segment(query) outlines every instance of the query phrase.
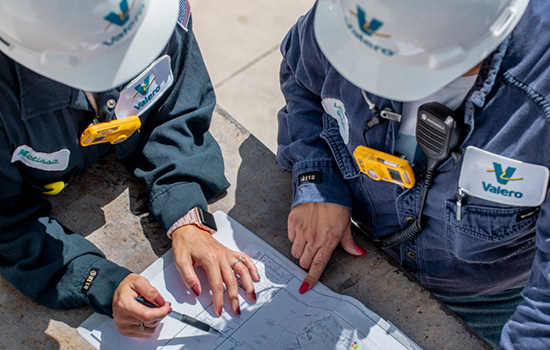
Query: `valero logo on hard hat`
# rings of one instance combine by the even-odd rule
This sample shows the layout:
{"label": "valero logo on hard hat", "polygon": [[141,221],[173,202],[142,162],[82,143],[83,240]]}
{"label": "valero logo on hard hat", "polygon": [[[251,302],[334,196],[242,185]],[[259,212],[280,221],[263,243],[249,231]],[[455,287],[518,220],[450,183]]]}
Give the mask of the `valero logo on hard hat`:
{"label": "valero logo on hard hat", "polygon": [[120,12],[116,13],[115,12],[111,12],[104,18],[109,22],[106,26],[104,30],[107,30],[113,24],[117,26],[122,27],[122,31],[115,35],[113,35],[109,41],[104,41],[103,44],[110,46],[118,42],[126,36],[134,27],[143,13],[145,5],[143,2],[134,17],[130,21],[130,13],[132,10],[135,0],[133,0],[130,6],[128,6],[128,0],[122,0],[119,5]]}
{"label": "valero logo on hard hat", "polygon": [[377,31],[384,23],[375,18],[374,18],[369,22],[366,18],[366,13],[362,8],[358,6],[357,8],[357,12],[350,10],[350,13],[358,18],[359,26],[362,32],[370,36],[372,35],[376,35],[389,38],[391,36],[388,34],[378,33]]}
{"label": "valero logo on hard hat", "polygon": [[383,22],[378,19],[373,17],[370,21],[368,21],[366,12],[358,5],[356,11],[350,10],[350,14],[357,18],[357,22],[360,32],[355,27],[348,19],[348,17],[345,17],[346,24],[348,28],[352,33],[352,34],[369,48],[386,56],[393,56],[397,52],[389,48],[378,45],[371,41],[368,37],[377,36],[383,38],[390,38],[389,34],[377,32],[383,26]]}
{"label": "valero logo on hard hat", "polygon": [[106,26],[105,30],[112,24],[118,25],[119,26],[123,26],[128,20],[131,7],[133,7],[134,2],[134,0],[129,8],[127,0],[122,0],[119,5],[120,9],[120,13],[111,12],[104,18],[110,23]]}

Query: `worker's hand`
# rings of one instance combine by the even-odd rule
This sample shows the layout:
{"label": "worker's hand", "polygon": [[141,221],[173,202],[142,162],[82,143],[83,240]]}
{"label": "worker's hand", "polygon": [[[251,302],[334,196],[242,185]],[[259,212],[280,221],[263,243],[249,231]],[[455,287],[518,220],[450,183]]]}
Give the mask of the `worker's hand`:
{"label": "worker's hand", "polygon": [[[242,284],[250,301],[256,301],[256,296],[252,280],[259,281],[260,277],[256,267],[248,255],[240,252],[230,250],[213,238],[211,234],[193,225],[187,225],[179,228],[172,233],[172,243],[175,262],[189,290],[197,296],[201,295],[202,287],[193,267],[201,266],[206,272],[212,293],[214,311],[218,316],[222,314],[224,285],[226,289],[232,312],[237,315],[241,314],[238,296],[238,286]],[[237,281],[236,273],[240,277]]]}
{"label": "worker's hand", "polygon": [[299,259],[301,267],[309,271],[299,290],[301,294],[305,293],[317,283],[338,243],[349,253],[355,255],[363,255],[367,253],[356,244],[351,233],[350,210],[337,204],[327,203],[302,203],[293,208],[288,217],[288,237],[293,244],[291,253],[294,258]]}
{"label": "worker's hand", "polygon": [[[133,273],[124,278],[115,291],[112,304],[113,312],[113,317],[116,323],[116,326],[122,335],[136,337],[151,337],[160,322],[172,309],[170,303],[166,303],[162,296],[159,293],[149,282],[146,278]],[[143,296],[147,300],[158,306],[158,308],[150,308],[141,304],[134,299],[139,296]]]}

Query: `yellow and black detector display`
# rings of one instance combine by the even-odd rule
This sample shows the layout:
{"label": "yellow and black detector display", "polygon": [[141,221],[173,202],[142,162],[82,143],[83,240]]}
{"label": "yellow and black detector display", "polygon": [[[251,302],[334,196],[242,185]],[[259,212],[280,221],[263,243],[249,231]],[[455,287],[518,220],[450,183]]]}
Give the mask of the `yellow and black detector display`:
{"label": "yellow and black detector display", "polygon": [[90,124],[81,135],[80,140],[80,144],[84,147],[96,144],[108,142],[115,144],[121,143],[131,136],[134,132],[140,128],[141,122],[138,116],[130,116],[125,118],[112,120],[112,121],[94,124]]}
{"label": "yellow and black detector display", "polygon": [[371,178],[377,181],[386,181],[400,185],[406,188],[410,188],[414,186],[415,180],[414,174],[408,162],[401,158],[364,146],[358,146],[354,151],[353,155],[361,171]]}

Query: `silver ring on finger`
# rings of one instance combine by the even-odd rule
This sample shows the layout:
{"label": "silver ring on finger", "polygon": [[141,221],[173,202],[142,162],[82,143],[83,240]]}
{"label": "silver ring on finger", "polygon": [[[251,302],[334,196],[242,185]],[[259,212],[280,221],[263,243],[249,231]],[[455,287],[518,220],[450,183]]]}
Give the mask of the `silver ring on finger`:
{"label": "silver ring on finger", "polygon": [[145,327],[143,321],[142,322],[141,320],[140,325],[139,327],[140,331],[144,331],[145,329]]}
{"label": "silver ring on finger", "polygon": [[232,263],[231,268],[233,270],[236,264],[240,262],[244,263],[245,262],[245,258],[244,258],[241,256]]}

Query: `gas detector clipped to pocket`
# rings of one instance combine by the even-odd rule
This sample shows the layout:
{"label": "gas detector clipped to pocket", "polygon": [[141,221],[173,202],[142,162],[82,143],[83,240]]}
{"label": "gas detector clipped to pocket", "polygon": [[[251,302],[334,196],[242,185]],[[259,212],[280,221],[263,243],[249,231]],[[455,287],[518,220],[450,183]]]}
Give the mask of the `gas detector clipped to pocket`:
{"label": "gas detector clipped to pocket", "polygon": [[94,124],[90,124],[81,135],[80,140],[80,144],[84,147],[96,144],[108,142],[112,144],[117,144],[122,142],[131,136],[134,132],[140,128],[141,122],[138,116],[130,116],[125,118],[112,120],[112,121]]}
{"label": "gas detector clipped to pocket", "polygon": [[394,155],[389,154],[361,145],[354,150],[353,155],[361,171],[371,178],[377,181],[385,181],[397,184],[407,188],[413,187],[415,183],[415,179],[413,171],[411,167],[407,161]]}

